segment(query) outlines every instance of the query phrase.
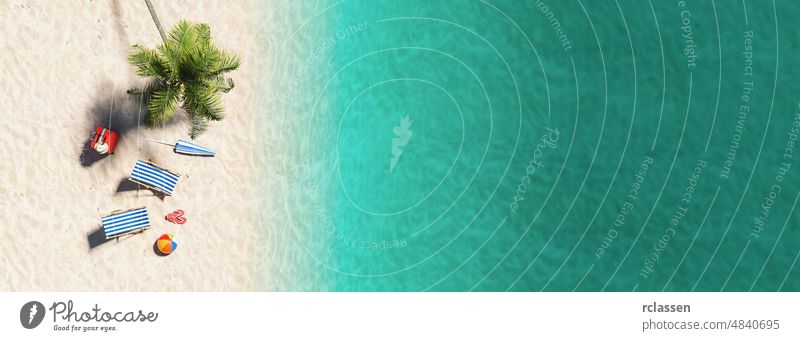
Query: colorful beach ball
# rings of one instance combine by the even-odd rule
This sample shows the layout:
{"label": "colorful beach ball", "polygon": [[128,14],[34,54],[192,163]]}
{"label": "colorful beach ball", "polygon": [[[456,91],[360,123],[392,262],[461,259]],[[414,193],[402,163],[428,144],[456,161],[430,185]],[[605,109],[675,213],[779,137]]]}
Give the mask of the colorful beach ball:
{"label": "colorful beach ball", "polygon": [[177,247],[177,243],[173,239],[173,234],[164,234],[157,239],[156,245],[159,251],[165,255],[171,254]]}

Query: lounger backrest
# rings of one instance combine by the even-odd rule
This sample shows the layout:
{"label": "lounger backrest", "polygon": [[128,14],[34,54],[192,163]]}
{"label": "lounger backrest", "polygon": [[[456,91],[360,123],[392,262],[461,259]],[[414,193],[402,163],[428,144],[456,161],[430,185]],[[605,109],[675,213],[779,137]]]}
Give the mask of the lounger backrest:
{"label": "lounger backrest", "polygon": [[117,237],[129,233],[144,229],[150,226],[149,216],[146,208],[142,207],[123,212],[113,213],[102,217],[102,221],[103,229],[107,239]]}
{"label": "lounger backrest", "polygon": [[154,189],[162,192],[168,195],[172,195],[179,179],[179,175],[173,173],[160,167],[144,161],[138,160],[135,165],[131,175],[131,180],[141,183]]}

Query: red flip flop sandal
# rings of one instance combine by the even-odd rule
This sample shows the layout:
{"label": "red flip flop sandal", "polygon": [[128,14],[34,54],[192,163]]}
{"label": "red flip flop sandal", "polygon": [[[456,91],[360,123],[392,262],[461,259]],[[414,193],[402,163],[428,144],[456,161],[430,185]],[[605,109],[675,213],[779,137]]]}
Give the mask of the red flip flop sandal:
{"label": "red flip flop sandal", "polygon": [[179,209],[171,213],[170,213],[165,217],[167,221],[178,224],[183,224],[188,220],[182,216],[186,213],[184,211]]}

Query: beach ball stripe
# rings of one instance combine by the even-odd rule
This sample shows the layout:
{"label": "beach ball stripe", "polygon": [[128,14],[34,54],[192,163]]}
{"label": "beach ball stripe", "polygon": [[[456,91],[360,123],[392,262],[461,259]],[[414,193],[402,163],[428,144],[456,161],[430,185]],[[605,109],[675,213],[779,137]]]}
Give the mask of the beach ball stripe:
{"label": "beach ball stripe", "polygon": [[173,234],[164,234],[158,238],[156,243],[159,251],[166,255],[171,254],[177,247],[177,243],[173,239]]}

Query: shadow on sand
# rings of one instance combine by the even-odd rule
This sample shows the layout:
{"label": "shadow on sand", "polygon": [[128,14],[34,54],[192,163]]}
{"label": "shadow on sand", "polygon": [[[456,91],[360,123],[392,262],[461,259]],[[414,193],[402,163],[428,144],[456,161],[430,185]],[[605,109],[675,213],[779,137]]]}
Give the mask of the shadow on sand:
{"label": "shadow on sand", "polygon": [[157,244],[158,240],[156,240],[153,244],[153,250],[155,254],[161,257],[165,257],[169,255],[163,253],[158,249]]}
{"label": "shadow on sand", "polygon": [[[96,163],[108,157],[108,154],[99,154],[92,149],[90,138],[97,127],[104,127],[112,129],[118,133],[117,150],[123,145],[130,134],[135,133],[137,129],[147,128],[142,121],[147,109],[147,102],[145,96],[127,93],[128,88],[120,86],[115,87],[111,82],[106,82],[99,87],[98,97],[86,111],[87,116],[84,131],[86,138],[80,158],[80,162],[83,167],[90,167]],[[166,124],[167,127],[181,122],[180,115],[174,115]],[[133,84],[132,87],[141,86],[140,84]]]}
{"label": "shadow on sand", "polygon": [[119,193],[131,191],[136,191],[141,189],[141,186],[131,181],[129,181],[127,177],[122,179],[121,179],[118,185],[116,192]]}
{"label": "shadow on sand", "polygon": [[86,111],[87,116],[85,128],[84,132],[87,137],[80,159],[82,166],[89,167],[108,156],[108,154],[101,155],[92,150],[90,143],[90,138],[96,127],[106,127],[116,131],[119,135],[117,143],[118,148],[123,143],[127,134],[136,129],[139,125],[144,108],[144,104],[141,96],[133,96],[126,93],[127,89],[114,89],[112,84],[107,83],[100,89],[113,89],[114,93],[109,95],[107,91],[100,91],[99,96]]}
{"label": "shadow on sand", "polygon": [[145,190],[151,192],[156,197],[163,201],[165,199],[166,195],[162,193],[145,187],[131,181],[127,177],[122,179],[121,179],[118,185],[116,192],[120,193],[132,191]]}
{"label": "shadow on sand", "polygon": [[86,236],[88,241],[90,251],[103,244],[107,243],[111,239],[106,239],[105,233],[102,228],[99,228]]}

